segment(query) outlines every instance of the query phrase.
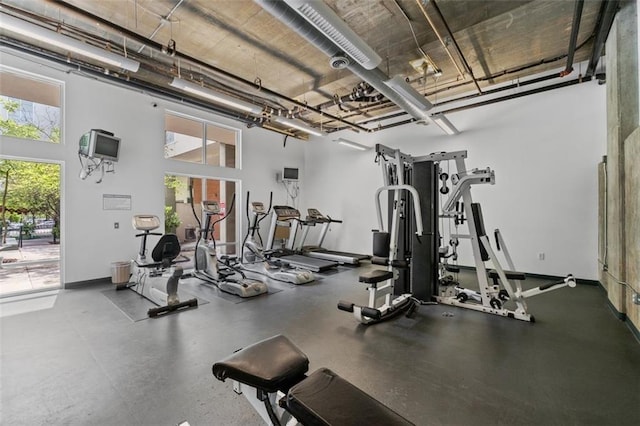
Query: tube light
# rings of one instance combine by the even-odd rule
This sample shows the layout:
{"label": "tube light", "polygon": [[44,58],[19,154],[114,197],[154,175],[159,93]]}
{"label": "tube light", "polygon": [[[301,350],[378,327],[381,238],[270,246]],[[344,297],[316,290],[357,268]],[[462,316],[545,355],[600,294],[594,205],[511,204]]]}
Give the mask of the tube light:
{"label": "tube light", "polygon": [[374,69],[382,62],[382,58],[369,46],[328,6],[321,0],[284,0],[289,6],[321,32],[338,47],[350,56],[363,67],[368,70]]}
{"label": "tube light", "polygon": [[140,66],[139,62],[132,60],[98,47],[91,45],[47,29],[4,13],[2,13],[0,21],[0,28],[40,41],[44,42],[93,59],[133,72],[137,72]]}
{"label": "tube light", "polygon": [[262,108],[256,105],[223,94],[179,78],[175,77],[170,84],[171,87],[193,94],[233,108],[255,114],[261,114]]}
{"label": "tube light", "polygon": [[370,148],[368,147],[349,140],[343,138],[339,138],[333,141],[338,142],[338,144],[346,146],[357,150],[364,151],[368,150]]}
{"label": "tube light", "polygon": [[279,116],[275,116],[273,120],[279,123],[304,132],[312,135],[319,136],[323,136],[323,133],[311,127],[299,122]]}
{"label": "tube light", "polygon": [[384,81],[384,83],[407,101],[417,108],[422,111],[426,111],[432,108],[433,106],[429,101],[407,82],[405,80],[402,76],[398,75],[388,80]]}
{"label": "tube light", "polygon": [[459,133],[455,126],[447,119],[443,113],[439,113],[431,116],[431,120],[441,128],[446,134],[450,135],[454,135]]}

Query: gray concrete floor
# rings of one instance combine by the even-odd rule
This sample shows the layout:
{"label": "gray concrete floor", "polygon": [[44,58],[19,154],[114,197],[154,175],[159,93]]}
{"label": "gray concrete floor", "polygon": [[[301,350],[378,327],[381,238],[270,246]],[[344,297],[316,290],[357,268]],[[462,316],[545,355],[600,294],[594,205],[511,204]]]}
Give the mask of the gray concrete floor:
{"label": "gray concrete floor", "polygon": [[[366,293],[356,277],[362,269],[343,268],[311,285],[295,287],[239,304],[212,295],[209,304],[162,318],[133,322],[101,293],[111,285],[98,285],[60,292],[53,308],[1,318],[0,423],[10,425],[173,425],[186,420],[192,425],[257,425],[262,424],[243,397],[233,394],[230,383],[218,382],[211,374],[211,365],[240,347],[279,333],[286,335],[309,356],[312,370],[326,366],[419,425],[639,425],[640,417],[640,345],[627,328],[610,313],[603,290],[595,286],[580,285],[574,289],[567,288],[531,299],[529,305],[538,322],[531,324],[447,306],[422,306],[412,319],[403,317],[375,326],[360,326],[350,314],[336,310],[339,298],[365,303]],[[541,282],[528,279],[530,287]]]}

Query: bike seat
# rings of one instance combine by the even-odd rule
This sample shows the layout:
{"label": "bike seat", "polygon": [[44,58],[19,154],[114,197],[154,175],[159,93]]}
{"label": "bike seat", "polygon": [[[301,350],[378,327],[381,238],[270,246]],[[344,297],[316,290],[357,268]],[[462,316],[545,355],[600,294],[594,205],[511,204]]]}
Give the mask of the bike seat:
{"label": "bike seat", "polygon": [[308,370],[309,361],[306,355],[285,336],[277,335],[246,347],[213,365],[212,370],[215,377],[222,381],[228,378],[270,393],[280,390],[286,393],[291,386],[300,381]]}
{"label": "bike seat", "polygon": [[290,389],[286,398],[287,409],[302,425],[330,425],[351,426],[368,425],[391,426],[414,425],[389,408],[327,368],[321,368]]}

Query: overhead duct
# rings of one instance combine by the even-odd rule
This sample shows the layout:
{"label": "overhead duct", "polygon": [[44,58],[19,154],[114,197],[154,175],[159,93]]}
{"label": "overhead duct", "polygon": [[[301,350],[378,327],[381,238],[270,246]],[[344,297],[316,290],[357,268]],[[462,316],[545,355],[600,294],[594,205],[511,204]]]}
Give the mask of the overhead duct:
{"label": "overhead duct", "polygon": [[367,70],[375,69],[382,62],[382,58],[370,47],[341,19],[322,1],[298,0],[284,0],[286,3],[336,45]]}
{"label": "overhead duct", "polygon": [[[343,53],[336,45],[317,29],[309,23],[293,9],[288,6],[284,1],[274,0],[253,0],[260,6],[325,54],[330,57]],[[354,60],[346,68],[361,79],[368,83],[387,98],[414,118],[421,121],[428,120],[428,115],[426,111],[416,106],[385,84],[390,78],[383,72],[377,68],[369,70],[365,68]],[[411,91],[415,92],[414,97],[423,96],[409,85]]]}

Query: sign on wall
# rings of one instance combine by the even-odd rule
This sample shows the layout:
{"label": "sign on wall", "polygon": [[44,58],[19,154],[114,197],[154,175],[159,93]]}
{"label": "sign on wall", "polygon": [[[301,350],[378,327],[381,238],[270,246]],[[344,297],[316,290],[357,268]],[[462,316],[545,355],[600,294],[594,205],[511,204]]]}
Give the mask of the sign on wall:
{"label": "sign on wall", "polygon": [[103,194],[103,210],[131,210],[131,195]]}

